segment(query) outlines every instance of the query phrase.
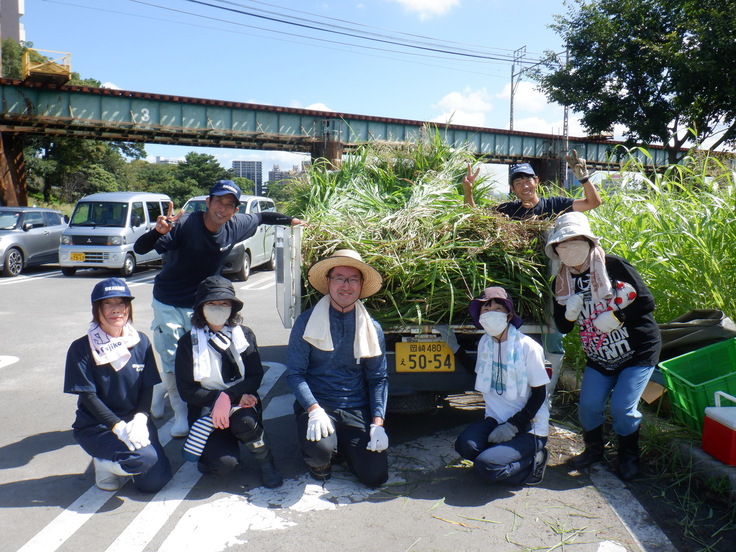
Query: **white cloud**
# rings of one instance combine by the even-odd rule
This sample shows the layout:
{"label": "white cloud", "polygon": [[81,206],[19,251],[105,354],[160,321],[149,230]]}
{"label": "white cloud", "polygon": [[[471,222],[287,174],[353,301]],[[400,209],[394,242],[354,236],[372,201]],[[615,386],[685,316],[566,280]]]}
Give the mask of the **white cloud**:
{"label": "white cloud", "polygon": [[105,88],[109,89],[120,90],[121,88],[117,85],[111,82],[105,82],[101,84],[101,88]]}
{"label": "white cloud", "polygon": [[485,88],[477,90],[467,88],[462,91],[456,91],[448,93],[432,107],[441,109],[443,113],[432,120],[436,122],[476,126],[484,126],[486,118],[485,114],[489,112],[493,109],[493,105]]}
{"label": "white cloud", "polygon": [[419,14],[420,20],[426,20],[436,16],[442,16],[456,6],[460,5],[460,0],[389,0],[401,5],[407,10],[411,12],[415,12]]}
{"label": "white cloud", "polygon": [[335,111],[331,109],[324,104],[324,103],[319,102],[317,103],[311,104],[305,107],[305,109],[321,111],[329,112],[333,112]]}
{"label": "white cloud", "polygon": [[[541,91],[537,90],[533,83],[525,81],[520,81],[514,95],[514,110],[523,110],[534,113],[538,113],[548,108],[550,105],[546,97]],[[502,99],[509,100],[511,87],[510,83],[506,83],[502,92],[496,95],[497,98]]]}

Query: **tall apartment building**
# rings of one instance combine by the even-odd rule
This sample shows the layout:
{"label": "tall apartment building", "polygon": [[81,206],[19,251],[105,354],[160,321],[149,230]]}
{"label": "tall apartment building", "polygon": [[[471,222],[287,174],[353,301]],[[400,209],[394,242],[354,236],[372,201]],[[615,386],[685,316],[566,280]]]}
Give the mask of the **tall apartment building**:
{"label": "tall apartment building", "polygon": [[26,41],[24,25],[19,20],[24,14],[24,0],[0,0],[0,40],[11,38],[17,42]]}
{"label": "tall apartment building", "polygon": [[262,161],[236,161],[238,160],[232,162],[232,168],[236,176],[246,178],[254,182],[256,195],[265,195],[267,191],[263,184],[262,169]]}

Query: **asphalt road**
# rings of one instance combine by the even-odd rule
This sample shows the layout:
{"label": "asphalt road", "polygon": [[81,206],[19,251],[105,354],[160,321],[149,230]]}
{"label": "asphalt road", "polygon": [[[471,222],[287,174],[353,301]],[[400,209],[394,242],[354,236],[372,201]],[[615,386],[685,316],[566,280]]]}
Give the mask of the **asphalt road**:
{"label": "asphalt road", "polygon": [[[458,399],[430,416],[388,416],[387,427],[390,440],[390,481],[378,491],[364,488],[339,466],[324,487],[310,479],[300,458],[291,410],[292,398],[282,376],[288,334],[276,313],[272,272],[255,271],[248,282],[235,282],[237,293],[245,303],[244,318],[257,334],[262,357],[269,365],[260,394],[264,398],[266,424],[285,483],[279,490],[261,489],[253,463],[244,452],[244,464],[226,479],[200,475],[192,464],[184,463],[180,455],[182,440],[170,439],[168,407],[159,432],[175,471],[175,478],[156,496],[144,495],[127,485],[114,494],[95,488],[91,460],[71,438],[76,398],[62,393],[65,355],[70,342],[84,334],[91,318],[89,296],[94,283],[111,274],[100,271],[81,271],[70,279],[49,266],[16,278],[0,278],[0,551],[196,550],[203,552],[227,550],[304,551],[475,551],[562,550],[579,552],[670,551],[675,549],[616,477],[603,470],[571,476],[560,465],[564,459],[553,452],[545,480],[537,487],[495,488],[480,483],[456,455],[451,444],[463,426],[483,414],[476,402]],[[150,304],[154,270],[143,270],[127,280],[134,295],[134,324],[139,331],[148,332],[152,315]],[[564,430],[554,428],[551,442],[567,439]]]}

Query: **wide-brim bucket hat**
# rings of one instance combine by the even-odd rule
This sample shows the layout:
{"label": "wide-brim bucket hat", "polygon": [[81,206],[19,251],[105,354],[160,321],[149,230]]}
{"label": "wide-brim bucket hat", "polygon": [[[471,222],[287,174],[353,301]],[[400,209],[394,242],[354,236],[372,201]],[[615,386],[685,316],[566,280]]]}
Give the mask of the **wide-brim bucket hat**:
{"label": "wide-brim bucket hat", "polygon": [[522,324],[522,319],[516,314],[512,300],[504,288],[495,286],[486,288],[479,296],[471,300],[468,308],[472,321],[477,328],[482,329],[479,319],[482,306],[490,300],[497,300],[504,304],[509,312],[512,316],[509,323],[513,325],[518,329]]}
{"label": "wide-brim bucket hat", "polygon": [[236,295],[234,288],[230,280],[222,276],[217,275],[211,276],[202,281],[198,286],[195,297],[194,310],[206,302],[212,301],[229,300],[232,302],[232,307],[234,314],[243,309],[244,304]]}
{"label": "wide-brim bucket hat", "polygon": [[328,295],[329,291],[327,276],[331,269],[340,266],[354,267],[360,271],[363,277],[363,285],[361,291],[360,300],[371,296],[381,290],[383,279],[378,271],[363,261],[359,253],[350,249],[341,249],[334,252],[331,256],[316,262],[310,268],[307,276],[310,284],[319,292],[324,295]]}
{"label": "wide-brim bucket hat", "polygon": [[599,245],[600,238],[593,234],[587,216],[581,212],[569,212],[561,215],[557,218],[552,231],[545,246],[545,252],[550,259],[560,259],[555,250],[556,245],[573,237],[584,236],[596,245]]}

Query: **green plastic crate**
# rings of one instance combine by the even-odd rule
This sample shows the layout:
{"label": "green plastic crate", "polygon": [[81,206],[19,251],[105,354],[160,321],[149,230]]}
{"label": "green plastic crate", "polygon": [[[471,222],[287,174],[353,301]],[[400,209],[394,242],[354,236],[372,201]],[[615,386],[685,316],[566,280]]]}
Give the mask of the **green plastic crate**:
{"label": "green plastic crate", "polygon": [[665,379],[666,385],[670,393],[671,402],[676,419],[700,434],[702,433],[705,407],[715,406],[714,394],[717,390],[736,396],[736,338],[728,340],[711,345],[659,363],[659,367]]}

